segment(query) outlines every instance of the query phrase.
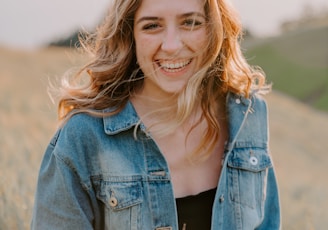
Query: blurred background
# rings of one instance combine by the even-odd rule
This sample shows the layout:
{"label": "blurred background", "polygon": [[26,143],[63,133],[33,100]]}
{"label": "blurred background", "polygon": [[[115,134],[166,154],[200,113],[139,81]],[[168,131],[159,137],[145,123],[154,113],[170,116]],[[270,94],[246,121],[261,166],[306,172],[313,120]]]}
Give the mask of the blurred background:
{"label": "blurred background", "polygon": [[[243,51],[251,64],[261,66],[267,75],[268,81],[273,83],[273,92],[266,96],[269,105],[271,145],[271,154],[274,160],[280,187],[283,224],[283,229],[307,229],[325,230],[328,225],[328,183],[326,177],[328,170],[328,2],[324,0],[278,0],[274,1],[252,0],[232,0],[240,14],[245,30],[245,36],[242,42]],[[0,0],[0,222],[0,229],[29,229],[37,176],[43,153],[56,128],[56,108],[47,94],[48,83],[58,78],[71,68],[80,66],[89,59],[74,47],[77,33],[82,30],[93,31],[104,16],[110,0],[58,0],[54,1],[36,0],[25,1],[13,0]]]}

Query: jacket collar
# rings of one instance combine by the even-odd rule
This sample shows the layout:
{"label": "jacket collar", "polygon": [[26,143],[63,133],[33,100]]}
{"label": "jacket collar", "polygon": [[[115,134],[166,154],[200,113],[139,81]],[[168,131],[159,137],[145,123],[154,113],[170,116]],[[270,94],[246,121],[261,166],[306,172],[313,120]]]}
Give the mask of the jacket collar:
{"label": "jacket collar", "polygon": [[[242,126],[245,121],[248,114],[251,110],[251,100],[241,96],[232,93],[228,93],[226,100],[227,111],[229,120],[229,143],[228,149],[234,145],[237,136],[240,131]],[[109,135],[113,135],[126,130],[132,128],[137,125],[139,121],[139,117],[135,109],[129,100],[123,110],[116,114],[111,116],[104,116],[103,120],[104,122],[104,129],[105,133]],[[141,122],[140,126],[143,131],[145,128]],[[104,111],[105,113],[110,111],[109,109]]]}
{"label": "jacket collar", "polygon": [[[111,116],[104,116],[103,120],[104,122],[104,129],[105,133],[109,135],[113,135],[119,133],[119,132],[127,130],[137,125],[140,119],[135,110],[131,102],[129,100],[126,105],[123,109],[123,110],[116,114]],[[112,110],[108,109],[103,112],[109,112]]]}
{"label": "jacket collar", "polygon": [[228,140],[226,148],[229,150],[231,150],[235,144],[238,136],[244,124],[249,113],[253,113],[251,108],[252,104],[252,100],[236,94],[230,93],[228,93],[226,100],[227,114],[228,118],[229,136],[229,140]]}

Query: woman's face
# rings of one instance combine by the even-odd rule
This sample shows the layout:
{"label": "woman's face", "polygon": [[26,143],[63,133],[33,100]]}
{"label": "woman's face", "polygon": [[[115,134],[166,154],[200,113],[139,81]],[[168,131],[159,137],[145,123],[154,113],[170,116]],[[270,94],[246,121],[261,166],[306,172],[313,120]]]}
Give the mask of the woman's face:
{"label": "woman's face", "polygon": [[142,4],[135,14],[134,27],[134,35],[136,46],[136,53],[138,62],[145,76],[144,83],[143,93],[154,97],[158,96],[162,97],[166,95],[178,92],[184,87],[192,75],[199,70],[201,61],[205,51],[207,42],[206,22],[206,18],[203,5],[204,0],[142,0]]}

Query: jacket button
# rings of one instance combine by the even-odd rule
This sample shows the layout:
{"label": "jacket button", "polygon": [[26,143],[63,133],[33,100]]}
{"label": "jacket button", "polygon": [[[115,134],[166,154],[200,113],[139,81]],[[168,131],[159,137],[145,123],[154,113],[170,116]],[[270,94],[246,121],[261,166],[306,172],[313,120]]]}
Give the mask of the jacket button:
{"label": "jacket button", "polygon": [[238,98],[234,101],[238,104],[242,103],[240,102],[242,101]]}
{"label": "jacket button", "polygon": [[222,203],[224,202],[224,195],[221,195],[219,198],[219,202]]}
{"label": "jacket button", "polygon": [[255,166],[256,165],[258,164],[258,159],[255,157],[254,156],[250,157],[250,160],[249,160],[251,164]]}
{"label": "jacket button", "polygon": [[112,207],[116,207],[118,203],[117,199],[115,197],[111,197],[109,201],[109,205]]}

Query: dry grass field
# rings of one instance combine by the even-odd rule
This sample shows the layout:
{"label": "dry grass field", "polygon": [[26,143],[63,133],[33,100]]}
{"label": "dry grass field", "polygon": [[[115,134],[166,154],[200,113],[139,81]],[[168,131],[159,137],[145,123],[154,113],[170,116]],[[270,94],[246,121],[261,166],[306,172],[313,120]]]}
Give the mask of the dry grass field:
{"label": "dry grass field", "polygon": [[[47,95],[48,80],[61,75],[71,66],[76,66],[82,63],[82,59],[74,50],[59,48],[50,48],[34,52],[13,51],[0,47],[0,204],[0,229],[29,229],[29,225],[31,216],[37,175],[41,159],[46,146],[56,128],[56,109]],[[270,110],[271,134],[271,147],[280,186],[283,215],[283,229],[294,230],[323,230],[328,228],[328,185],[326,177],[328,170],[328,115],[314,110],[284,95],[274,92],[267,96]]]}

